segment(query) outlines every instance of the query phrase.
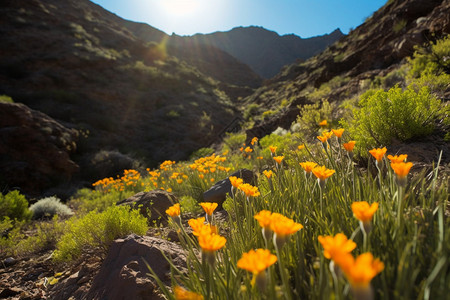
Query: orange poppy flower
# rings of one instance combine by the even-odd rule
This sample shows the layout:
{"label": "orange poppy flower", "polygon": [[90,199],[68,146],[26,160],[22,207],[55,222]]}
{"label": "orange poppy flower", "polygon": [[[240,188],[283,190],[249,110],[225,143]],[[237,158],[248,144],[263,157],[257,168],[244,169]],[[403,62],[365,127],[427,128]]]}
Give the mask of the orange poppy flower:
{"label": "orange poppy flower", "polygon": [[353,202],[351,206],[354,216],[359,220],[363,222],[370,222],[372,219],[374,214],[377,210],[379,206],[377,202],[373,202],[370,206],[369,203],[365,201],[360,201],[362,202]]}
{"label": "orange poppy flower", "polygon": [[344,143],[343,146],[346,151],[351,152],[352,152],[356,143],[356,141],[349,141],[348,143]]}
{"label": "orange poppy flower", "polygon": [[373,255],[370,252],[359,255],[356,259],[350,254],[345,254],[336,261],[343,271],[346,277],[349,281],[353,288],[360,289],[360,288],[365,289],[369,288],[370,281],[379,273],[384,269],[384,264],[378,259],[374,259]]}
{"label": "orange poppy flower", "polygon": [[334,134],[336,137],[341,138],[345,129],[341,128],[339,129],[331,129],[331,130]]}
{"label": "orange poppy flower", "polygon": [[338,257],[345,253],[349,253],[356,248],[356,243],[351,240],[348,240],[346,236],[343,233],[339,233],[334,236],[319,236],[318,239],[324,249],[324,256],[329,259],[336,260],[334,259]]}
{"label": "orange poppy flower", "polygon": [[325,180],[336,172],[332,169],[328,169],[324,166],[319,166],[312,169],[313,174],[320,180]]}
{"label": "orange poppy flower", "polygon": [[269,267],[274,264],[277,260],[277,256],[272,254],[269,250],[265,249],[259,249],[253,250],[253,249],[246,253],[243,253],[242,257],[238,260],[237,264],[238,268],[244,269],[255,274],[265,271]]}
{"label": "orange poppy flower", "polygon": [[375,158],[377,162],[380,162],[387,151],[386,147],[382,147],[384,148],[375,148],[369,151],[370,154]]}
{"label": "orange poppy flower", "polygon": [[204,210],[207,215],[211,216],[216,208],[218,207],[218,203],[210,202],[201,202],[200,205]]}
{"label": "orange poppy flower", "polygon": [[269,179],[272,177],[273,173],[271,170],[265,170],[264,169],[263,174]]}
{"label": "orange poppy flower", "polygon": [[241,178],[239,178],[235,176],[230,176],[229,179],[233,187],[238,188],[242,183],[243,185],[243,179]]}
{"label": "orange poppy flower", "polygon": [[273,158],[278,164],[282,164],[281,163],[284,158],[284,156],[274,156]]}
{"label": "orange poppy flower", "polygon": [[321,120],[323,121],[319,122],[319,126],[323,127],[321,126],[327,126],[328,124],[327,120]]}
{"label": "orange poppy flower", "polygon": [[297,223],[291,219],[284,216],[278,213],[273,213],[271,217],[270,228],[276,235],[275,240],[276,245],[278,248],[282,247],[287,240],[290,235],[298,231],[303,228],[303,224]]}
{"label": "orange poppy flower", "polygon": [[275,153],[277,149],[277,147],[275,146],[269,146],[269,148],[272,154],[276,154]]}
{"label": "orange poppy flower", "polygon": [[180,286],[175,286],[174,289],[174,295],[176,300],[202,300],[204,299],[202,295],[186,290]]}
{"label": "orange poppy flower", "polygon": [[303,169],[304,169],[306,173],[310,173],[317,165],[317,163],[313,162],[306,161],[308,162],[303,162],[299,163]]}
{"label": "orange poppy flower", "polygon": [[393,162],[392,161],[391,166],[398,178],[402,179],[406,177],[409,173],[411,168],[413,165],[411,162],[406,162],[408,163],[402,162]]}
{"label": "orange poppy flower", "polygon": [[181,211],[180,209],[180,205],[181,204],[177,203],[167,209],[165,212],[171,217],[173,218],[179,216]]}
{"label": "orange poppy flower", "polygon": [[392,163],[396,163],[405,162],[407,158],[408,155],[406,154],[402,154],[398,155],[394,155],[396,156],[388,155],[387,157],[390,161]]}

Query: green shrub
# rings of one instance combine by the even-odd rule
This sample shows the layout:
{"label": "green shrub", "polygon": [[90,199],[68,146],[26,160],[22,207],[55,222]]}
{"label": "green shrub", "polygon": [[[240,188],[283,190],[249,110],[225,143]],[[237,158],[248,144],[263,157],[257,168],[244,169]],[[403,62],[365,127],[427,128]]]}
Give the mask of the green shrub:
{"label": "green shrub", "polygon": [[57,250],[54,253],[54,259],[57,261],[69,261],[76,258],[86,251],[98,248],[102,254],[106,253],[113,240],[134,233],[141,235],[145,234],[148,228],[147,219],[136,210],[131,210],[126,206],[113,206],[100,213],[93,211],[78,219],[72,219],[67,222],[67,229],[56,246]]}
{"label": "green shrub", "polygon": [[450,74],[450,59],[448,59],[450,56],[450,36],[448,36],[440,40],[439,40],[434,44],[427,45],[422,47],[418,47],[415,52],[413,57],[409,61],[410,66],[409,77],[413,78],[417,78],[425,74],[433,74],[438,75],[443,73]]}
{"label": "green shrub", "polygon": [[412,138],[426,135],[431,133],[434,129],[435,125],[435,121],[438,117],[440,112],[440,102],[435,96],[431,95],[428,88],[424,87],[417,92],[411,86],[404,91],[398,87],[391,88],[389,91],[377,90],[370,90],[363,94],[359,103],[359,108],[353,109],[353,119],[347,122],[343,122],[344,127],[348,130],[352,139],[356,140],[360,148],[365,149],[382,145],[386,146],[391,144],[393,140],[405,141]]}
{"label": "green shrub", "polygon": [[106,193],[99,191],[94,191],[90,189],[85,188],[78,191],[75,195],[70,201],[70,205],[78,212],[76,213],[84,214],[94,210],[101,212],[114,205],[119,201],[131,196],[136,193],[132,191],[123,191],[111,190]]}
{"label": "green shrub", "polygon": [[47,222],[40,222],[36,224],[34,234],[30,236],[26,237],[22,234],[15,234],[9,237],[12,244],[7,251],[9,255],[20,256],[28,254],[35,253],[40,251],[54,248],[57,242],[64,232],[65,224],[60,221],[56,214],[51,221]]}
{"label": "green shrub", "polygon": [[14,103],[13,99],[10,97],[6,95],[0,95],[0,103]]}
{"label": "green shrub", "polygon": [[243,118],[246,120],[249,120],[254,116],[258,114],[260,108],[258,104],[254,103],[252,103],[247,106],[243,114]]}
{"label": "green shrub", "polygon": [[326,99],[321,103],[308,104],[303,106],[299,106],[300,112],[298,116],[296,122],[301,125],[299,126],[301,135],[307,138],[315,138],[320,132],[320,127],[318,124],[323,120],[327,120],[330,124],[332,117],[332,113],[335,108],[335,103],[329,103]]}
{"label": "green shrub", "polygon": [[21,195],[18,191],[11,191],[5,195],[0,195],[0,220],[4,220],[7,217],[13,220],[19,220],[17,221],[25,220],[25,221],[30,219],[32,214],[28,207],[28,202],[25,197],[26,196]]}
{"label": "green shrub", "polygon": [[189,159],[192,160],[194,160],[205,156],[209,156],[213,154],[215,151],[214,149],[206,147],[207,148],[201,148],[195,151],[191,154]]}
{"label": "green shrub", "polygon": [[17,244],[25,236],[21,232],[21,228],[24,222],[15,222],[7,217],[3,218],[5,219],[0,220],[0,258],[9,255],[13,255],[13,250]]}
{"label": "green shrub", "polygon": [[224,139],[223,144],[224,142],[223,151],[235,151],[242,147],[245,142],[247,137],[245,133],[226,133],[226,137]]}
{"label": "green shrub", "polygon": [[33,219],[37,219],[50,218],[56,215],[62,217],[69,216],[73,214],[72,210],[66,205],[60,202],[61,201],[57,197],[51,196],[53,197],[49,197],[41,199],[35,203],[31,205],[29,209],[33,212]]}
{"label": "green shrub", "polygon": [[275,133],[266,136],[260,139],[259,143],[263,151],[263,157],[271,157],[269,147],[270,146],[277,147],[276,155],[284,155],[287,151],[295,148],[299,144],[292,137],[292,133],[287,133],[283,135],[278,135]]}

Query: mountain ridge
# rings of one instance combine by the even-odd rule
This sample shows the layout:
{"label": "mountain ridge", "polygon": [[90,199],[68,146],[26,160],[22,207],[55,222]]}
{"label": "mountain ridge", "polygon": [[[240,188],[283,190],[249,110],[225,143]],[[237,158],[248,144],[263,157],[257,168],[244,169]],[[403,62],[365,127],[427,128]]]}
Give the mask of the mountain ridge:
{"label": "mountain ridge", "polygon": [[[269,30],[259,26],[235,27],[228,31],[218,31],[206,34],[200,33],[189,36],[181,36],[174,34],[166,36],[168,45],[172,45],[176,47],[190,45],[195,48],[204,45],[217,48],[231,55],[240,61],[246,64],[255,72],[264,78],[270,78],[279,72],[284,65],[292,63],[298,59],[304,60],[321,51],[344,35],[339,28],[328,34],[320,35],[308,38],[302,38],[292,34],[280,35],[274,31]],[[145,23],[128,23],[124,25],[135,34],[134,35],[147,42],[159,42],[162,38],[159,34],[154,32],[156,29]]]}
{"label": "mountain ridge", "polygon": [[295,62],[297,60],[304,60],[318,53],[337,40],[344,36],[341,31],[337,29],[331,33],[309,38],[303,39],[293,34],[285,35],[280,35],[274,31],[271,31],[262,27],[251,26],[249,27],[236,27],[226,32],[217,32],[209,34],[198,34],[188,37],[172,35],[170,39],[181,40],[193,40],[193,43],[211,45],[227,52],[248,65],[258,74],[264,78],[270,78],[277,74],[284,65]]}

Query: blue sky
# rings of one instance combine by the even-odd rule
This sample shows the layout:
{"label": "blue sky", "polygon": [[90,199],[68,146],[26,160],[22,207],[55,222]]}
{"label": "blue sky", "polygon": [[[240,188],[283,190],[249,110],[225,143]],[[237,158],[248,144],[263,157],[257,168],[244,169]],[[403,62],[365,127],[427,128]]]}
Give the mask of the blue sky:
{"label": "blue sky", "polygon": [[91,0],[104,8],[126,19],[146,23],[169,34],[175,33],[179,35],[192,35],[196,33],[208,33],[218,31],[226,31],[238,26],[261,26],[267,29],[275,31],[281,35],[293,33],[304,38],[328,33],[339,27],[345,33],[363,23],[365,19],[385,4],[388,0],[126,0]]}

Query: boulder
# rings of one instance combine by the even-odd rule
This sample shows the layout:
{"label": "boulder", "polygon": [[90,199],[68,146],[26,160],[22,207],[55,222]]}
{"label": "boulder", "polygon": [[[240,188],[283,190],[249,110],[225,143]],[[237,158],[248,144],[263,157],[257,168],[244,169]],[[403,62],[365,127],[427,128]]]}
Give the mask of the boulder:
{"label": "boulder", "polygon": [[[218,203],[218,210],[222,209],[222,205],[226,198],[227,194],[231,194],[231,183],[228,177],[218,182],[203,194],[204,202],[213,202]],[[254,173],[250,170],[246,169],[242,169],[234,173],[229,176],[234,176],[243,179],[244,183],[248,183],[252,185],[256,185],[256,177]]]}
{"label": "boulder", "polygon": [[174,204],[179,202],[177,198],[174,195],[163,190],[154,190],[149,192],[140,192],[124,200],[118,202],[117,205],[128,205],[135,209],[139,209],[142,215],[146,216],[150,221],[157,221],[161,217],[166,220],[167,218],[165,211]]}
{"label": "boulder", "polygon": [[174,264],[178,267],[185,268],[185,258],[183,249],[177,244],[158,238],[145,236],[141,237],[133,234],[125,238],[114,241],[104,261],[98,274],[94,279],[93,283],[85,299],[106,299],[110,300],[129,299],[133,299],[137,300],[142,299],[150,300],[157,299],[166,299],[158,294],[156,282],[148,275],[150,272],[146,264],[147,262],[156,274],[167,286],[171,285],[169,264],[164,257],[161,251],[168,257],[172,257]]}
{"label": "boulder", "polygon": [[47,189],[70,181],[73,175],[79,168],[77,164],[71,160],[70,154],[76,150],[76,142],[78,138],[78,131],[67,128],[45,114],[31,109],[25,105],[14,103],[0,103],[0,167],[2,171],[0,175],[0,186],[20,188],[23,193],[34,196],[39,196]]}

